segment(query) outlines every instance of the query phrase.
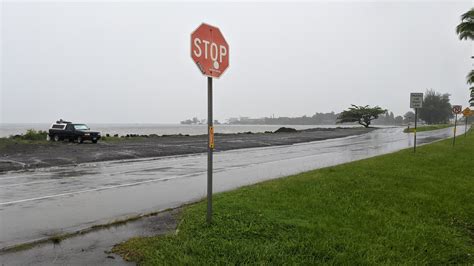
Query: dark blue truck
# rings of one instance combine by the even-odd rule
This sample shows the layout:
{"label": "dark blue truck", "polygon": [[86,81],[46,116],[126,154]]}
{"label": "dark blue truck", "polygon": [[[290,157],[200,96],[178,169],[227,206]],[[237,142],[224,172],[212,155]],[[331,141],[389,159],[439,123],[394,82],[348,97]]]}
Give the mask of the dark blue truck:
{"label": "dark blue truck", "polygon": [[95,131],[91,131],[89,127],[85,124],[75,123],[65,121],[61,119],[52,124],[49,130],[48,135],[49,140],[57,141],[68,140],[72,142],[75,141],[82,144],[86,140],[91,141],[96,144],[101,137],[100,132]]}

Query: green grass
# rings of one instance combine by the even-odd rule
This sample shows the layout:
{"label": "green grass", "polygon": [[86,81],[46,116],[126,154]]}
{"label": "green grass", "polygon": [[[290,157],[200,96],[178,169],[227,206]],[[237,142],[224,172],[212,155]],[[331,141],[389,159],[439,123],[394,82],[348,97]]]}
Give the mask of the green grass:
{"label": "green grass", "polygon": [[474,175],[467,165],[471,164],[474,151],[474,134],[460,138],[453,149],[451,139],[420,147],[415,155],[410,149],[391,154],[328,168],[316,170],[215,195],[214,200],[214,214],[212,227],[205,224],[206,201],[185,207],[176,233],[164,236],[134,238],[115,247],[113,251],[122,255],[125,259],[132,260],[144,265],[167,264],[303,264],[446,264],[451,263],[474,264]]}
{"label": "green grass", "polygon": [[[417,126],[417,132],[429,131],[441,129],[451,127],[455,125],[449,124],[440,124],[438,125],[433,125]],[[414,131],[414,127],[410,127],[410,129],[406,128],[404,131],[404,133],[413,133]]]}
{"label": "green grass", "polygon": [[47,136],[47,132],[45,131],[37,131],[32,129],[28,129],[25,134],[10,136],[5,138],[0,138],[0,149],[3,149],[10,145],[21,144],[44,144],[48,142],[46,140]]}

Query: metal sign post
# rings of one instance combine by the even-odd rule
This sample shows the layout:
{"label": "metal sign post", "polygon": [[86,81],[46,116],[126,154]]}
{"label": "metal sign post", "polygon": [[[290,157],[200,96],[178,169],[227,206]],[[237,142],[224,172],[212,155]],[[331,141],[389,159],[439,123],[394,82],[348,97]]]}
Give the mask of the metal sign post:
{"label": "metal sign post", "polygon": [[208,87],[208,152],[207,175],[207,213],[206,220],[209,225],[212,221],[212,195],[213,161],[214,138],[213,121],[213,100],[212,89],[213,81],[212,77],[207,77]]}
{"label": "metal sign post", "polygon": [[453,145],[454,147],[456,138],[457,122],[457,114],[455,114],[455,119],[454,130]]}
{"label": "metal sign post", "polygon": [[468,117],[472,116],[473,113],[469,107],[466,107],[462,112],[463,115],[465,119],[465,131],[464,135],[466,138],[467,134],[468,122]]}
{"label": "metal sign post", "polygon": [[423,102],[423,93],[411,93],[410,96],[410,108],[414,108],[415,112],[415,118],[414,137],[414,151],[416,154],[416,143],[417,125],[417,114],[418,108],[422,108]]}
{"label": "metal sign post", "polygon": [[465,133],[464,135],[466,138],[467,134],[467,130],[468,122],[468,118],[466,115],[465,120]]}
{"label": "metal sign post", "polygon": [[219,78],[229,66],[229,47],[219,28],[203,23],[191,34],[191,56],[200,71],[203,75],[207,76],[208,94],[208,140],[207,179],[207,211],[206,220],[209,225],[212,221],[212,204],[213,182],[213,162],[214,138],[213,115],[213,78]]}
{"label": "metal sign post", "polygon": [[415,108],[415,120],[414,124],[415,122],[414,129],[414,153],[416,153],[416,141],[417,125],[417,112],[418,108]]}
{"label": "metal sign post", "polygon": [[453,146],[455,145],[456,136],[457,126],[457,115],[461,113],[462,111],[462,106],[460,105],[453,105],[452,110],[455,115],[455,120],[454,129]]}

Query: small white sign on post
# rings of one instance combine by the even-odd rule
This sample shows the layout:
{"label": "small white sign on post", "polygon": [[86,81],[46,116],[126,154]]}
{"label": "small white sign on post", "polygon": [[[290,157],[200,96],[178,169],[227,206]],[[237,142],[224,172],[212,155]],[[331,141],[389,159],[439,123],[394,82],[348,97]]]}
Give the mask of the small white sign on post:
{"label": "small white sign on post", "polygon": [[410,96],[410,108],[416,108],[414,109],[421,108],[422,108],[423,100],[423,93],[411,93]]}
{"label": "small white sign on post", "polygon": [[410,93],[410,108],[413,108],[415,111],[415,116],[414,121],[415,125],[414,132],[414,152],[416,152],[416,133],[417,127],[418,113],[418,109],[421,108],[422,108],[423,100],[423,93]]}

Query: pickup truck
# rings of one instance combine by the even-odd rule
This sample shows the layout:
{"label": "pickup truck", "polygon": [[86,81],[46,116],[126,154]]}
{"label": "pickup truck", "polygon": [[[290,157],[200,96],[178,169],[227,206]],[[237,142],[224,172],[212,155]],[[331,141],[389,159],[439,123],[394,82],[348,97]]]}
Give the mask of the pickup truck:
{"label": "pickup truck", "polygon": [[96,144],[101,137],[100,132],[95,131],[91,131],[89,127],[85,124],[72,123],[67,121],[60,120],[55,123],[51,125],[48,134],[48,139],[58,142],[56,141],[68,140],[72,142],[77,141],[78,143],[82,143],[86,140],[89,140]]}

